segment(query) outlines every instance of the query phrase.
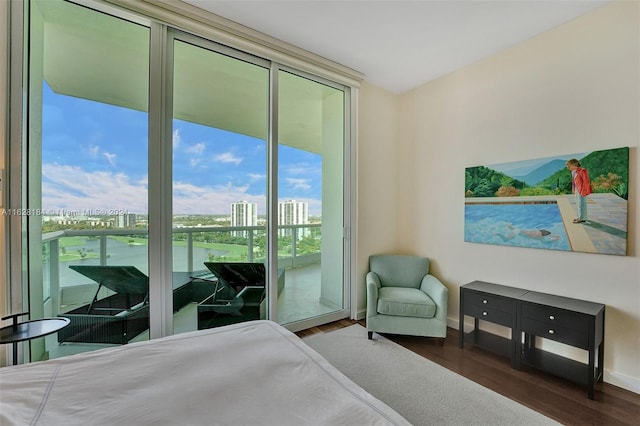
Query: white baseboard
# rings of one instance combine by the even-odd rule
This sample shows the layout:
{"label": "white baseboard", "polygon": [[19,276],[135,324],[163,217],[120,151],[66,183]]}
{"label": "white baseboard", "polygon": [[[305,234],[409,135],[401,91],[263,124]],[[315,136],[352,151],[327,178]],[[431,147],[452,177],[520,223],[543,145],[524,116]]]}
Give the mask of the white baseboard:
{"label": "white baseboard", "polygon": [[605,369],[604,374],[604,382],[608,383],[610,384],[638,394],[640,394],[640,379]]}
{"label": "white baseboard", "polygon": [[459,321],[456,317],[456,320],[449,317],[447,319],[447,326],[454,329],[459,330]]}

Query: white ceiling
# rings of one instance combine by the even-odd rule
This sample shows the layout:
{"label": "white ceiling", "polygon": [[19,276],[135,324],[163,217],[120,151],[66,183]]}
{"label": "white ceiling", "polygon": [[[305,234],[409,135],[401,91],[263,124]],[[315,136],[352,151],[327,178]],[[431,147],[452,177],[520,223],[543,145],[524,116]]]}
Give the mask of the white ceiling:
{"label": "white ceiling", "polygon": [[401,93],[503,50],[588,12],[611,1],[577,0],[391,0],[384,1],[350,0],[335,1],[299,0],[278,1],[262,0],[247,1],[183,0],[189,3],[246,26],[349,67],[364,74],[366,81],[395,93]]}

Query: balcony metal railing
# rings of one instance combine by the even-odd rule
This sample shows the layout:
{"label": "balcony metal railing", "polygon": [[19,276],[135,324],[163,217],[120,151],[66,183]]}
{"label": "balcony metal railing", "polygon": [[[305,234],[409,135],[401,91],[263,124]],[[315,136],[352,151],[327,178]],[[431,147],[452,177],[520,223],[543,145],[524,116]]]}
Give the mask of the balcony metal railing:
{"label": "balcony metal railing", "polygon": [[[47,254],[48,259],[43,262],[43,293],[45,301],[50,301],[55,315],[60,305],[60,254],[61,250],[60,239],[68,237],[90,237],[99,239],[99,246],[98,261],[100,265],[107,265],[109,257],[107,241],[109,237],[120,236],[135,236],[148,237],[148,229],[139,228],[119,229],[108,228],[104,229],[62,230],[42,234],[43,252]],[[178,239],[174,237],[174,241],[186,241],[186,258],[187,272],[194,272],[194,251],[197,234],[210,233],[227,233],[234,236],[243,236],[246,240],[246,261],[250,262],[259,261],[264,261],[265,247],[258,240],[265,235],[266,229],[261,226],[246,226],[242,227],[230,226],[199,226],[195,227],[175,227],[172,232],[174,236],[178,234],[186,234],[184,239]],[[278,226],[279,238],[286,238],[290,245],[284,253],[279,251],[278,260],[278,267],[288,269],[320,263],[320,251],[302,254],[298,253],[299,236],[303,236],[307,233],[314,233],[316,238],[320,238],[321,224],[307,224],[303,225],[284,225]],[[133,265],[146,267],[147,265]]]}

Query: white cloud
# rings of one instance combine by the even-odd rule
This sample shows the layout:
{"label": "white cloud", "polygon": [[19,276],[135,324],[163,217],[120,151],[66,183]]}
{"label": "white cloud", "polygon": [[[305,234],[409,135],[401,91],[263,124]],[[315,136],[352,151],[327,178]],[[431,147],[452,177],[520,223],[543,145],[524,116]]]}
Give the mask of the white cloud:
{"label": "white cloud", "polygon": [[251,181],[253,182],[266,179],[266,175],[264,174],[259,174],[249,173],[248,175]]}
{"label": "white cloud", "polygon": [[321,175],[321,169],[316,164],[304,163],[296,163],[292,164],[287,164],[280,168],[283,172],[292,175],[303,175],[307,176],[312,175]]}
{"label": "white cloud", "polygon": [[[136,181],[125,174],[106,171],[86,171],[82,167],[56,164],[43,164],[42,208],[46,211],[57,211],[63,209],[77,211],[93,209],[120,209],[135,213],[148,213],[148,177],[145,176]],[[183,182],[173,182],[173,214],[228,214],[232,203],[243,200],[257,204],[259,214],[265,214],[266,194],[249,194],[249,185],[237,186],[230,183],[217,186],[198,186]],[[309,202],[309,214],[319,215],[321,211],[321,201],[316,199],[296,197],[296,200]],[[305,179],[287,183],[309,187]],[[265,176],[255,175],[257,179]]]}
{"label": "white cloud", "polygon": [[310,180],[311,179],[297,178],[286,178],[285,181],[288,186],[295,190],[300,190],[307,191],[311,189],[311,185],[309,184]]}
{"label": "white cloud", "polygon": [[107,160],[111,166],[115,168],[116,166],[116,154],[108,153],[109,152],[104,152],[103,155]]}
{"label": "white cloud", "polygon": [[247,192],[249,186],[235,186],[230,184],[213,187],[200,187],[189,183],[179,182],[174,182],[173,191],[173,214],[219,214],[230,213],[230,208],[231,204],[243,200],[258,204],[258,210],[262,215],[265,210],[266,196],[263,194],[254,195]]}
{"label": "white cloud", "polygon": [[230,152],[226,152],[215,156],[214,159],[215,161],[225,163],[235,163],[233,164],[238,165],[242,162],[242,158],[241,158],[234,156],[234,154]]}
{"label": "white cloud", "polygon": [[172,141],[173,149],[175,150],[180,144],[181,140],[180,131],[179,129],[175,129],[173,132],[172,137]]}
{"label": "white cloud", "polygon": [[205,152],[206,144],[203,142],[201,142],[196,144],[189,146],[185,149],[187,153],[197,155],[201,155]]}
{"label": "white cloud", "polygon": [[133,213],[146,213],[148,209],[147,204],[147,183],[146,178],[137,182],[131,181],[129,177],[123,173],[103,172],[105,171],[89,172],[80,167],[55,164],[43,164],[42,208],[46,211],[65,209],[79,211],[93,209],[120,209],[127,210]]}
{"label": "white cloud", "polygon": [[202,160],[202,155],[206,148],[206,144],[203,142],[202,142],[186,147],[185,150],[187,153],[193,155],[189,161],[190,167],[193,168],[200,164]]}

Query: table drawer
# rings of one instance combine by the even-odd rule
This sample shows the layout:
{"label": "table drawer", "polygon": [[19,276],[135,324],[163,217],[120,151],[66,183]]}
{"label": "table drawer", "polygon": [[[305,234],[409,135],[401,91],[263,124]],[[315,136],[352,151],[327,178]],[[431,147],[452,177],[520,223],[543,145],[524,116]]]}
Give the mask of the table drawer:
{"label": "table drawer", "polygon": [[507,312],[482,306],[476,305],[467,305],[465,302],[464,313],[467,315],[469,315],[479,319],[506,326],[511,328],[513,325],[513,315]]}
{"label": "table drawer", "polygon": [[567,344],[568,345],[585,349],[589,348],[587,332],[579,332],[574,329],[564,327],[558,324],[551,324],[548,322],[537,321],[526,317],[522,319],[521,330],[526,333]]}
{"label": "table drawer", "polygon": [[560,326],[567,329],[571,329],[579,333],[587,334],[589,323],[588,318],[580,313],[567,311],[549,306],[544,306],[527,303],[522,304],[522,314],[523,318],[527,318],[547,324],[547,327],[552,328],[556,326]]}
{"label": "table drawer", "polygon": [[508,313],[514,313],[513,305],[513,301],[498,297],[482,293],[470,292],[465,292],[464,297],[464,301],[465,305],[470,304],[480,306],[486,308],[500,311]]}

